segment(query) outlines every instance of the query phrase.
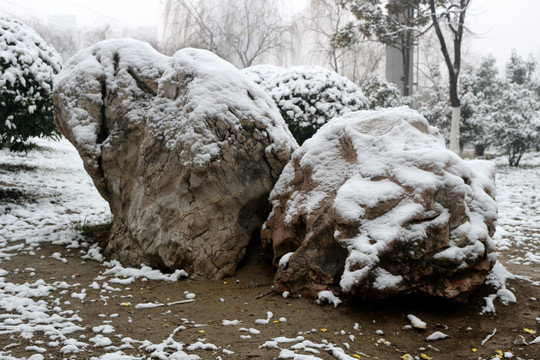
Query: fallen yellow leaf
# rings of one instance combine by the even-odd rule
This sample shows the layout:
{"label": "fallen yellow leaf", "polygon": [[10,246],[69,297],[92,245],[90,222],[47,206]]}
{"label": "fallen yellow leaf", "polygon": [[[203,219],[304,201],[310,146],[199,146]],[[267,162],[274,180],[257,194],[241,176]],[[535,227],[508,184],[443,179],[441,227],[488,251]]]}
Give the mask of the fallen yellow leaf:
{"label": "fallen yellow leaf", "polygon": [[360,359],[361,357],[361,356],[357,354],[353,354],[353,357]]}
{"label": "fallen yellow leaf", "polygon": [[324,332],[329,331],[325,328],[322,328],[321,331]]}
{"label": "fallen yellow leaf", "polygon": [[536,331],[532,329],[524,328],[523,330],[528,333],[531,334],[536,334]]}
{"label": "fallen yellow leaf", "polygon": [[433,358],[427,355],[422,353],[420,357],[424,359],[429,360],[433,359]]}
{"label": "fallen yellow leaf", "polygon": [[472,352],[477,352],[478,351],[477,348],[472,348]]}

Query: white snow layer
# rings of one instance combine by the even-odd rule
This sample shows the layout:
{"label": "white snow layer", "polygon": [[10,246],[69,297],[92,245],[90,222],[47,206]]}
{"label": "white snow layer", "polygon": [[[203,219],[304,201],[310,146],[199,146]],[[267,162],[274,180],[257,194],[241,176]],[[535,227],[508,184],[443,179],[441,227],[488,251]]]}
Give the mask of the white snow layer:
{"label": "white snow layer", "polygon": [[[466,260],[483,256],[486,249],[482,241],[486,243],[490,251],[494,246],[483,218],[495,220],[497,216],[497,206],[490,194],[494,196],[494,165],[485,161],[465,161],[445,147],[444,140],[435,128],[429,126],[424,118],[415,111],[405,107],[375,111],[357,111],[331,120],[300,148],[293,153],[291,161],[284,169],[270,196],[273,205],[278,206],[277,197],[288,191],[295,177],[293,162],[299,162],[301,167],[312,169],[311,182],[317,186],[309,192],[296,191],[290,195],[287,205],[285,221],[292,219],[292,215],[302,209],[306,210],[308,216],[329,193],[336,191],[333,207],[339,223],[359,223],[358,236],[344,239],[338,230],[335,234],[336,239],[346,246],[349,252],[340,285],[346,291],[365,278],[370,271],[374,270],[377,277],[374,285],[379,289],[395,287],[401,280],[400,274],[392,274],[385,269],[377,268],[379,260],[378,256],[392,241],[410,241],[426,237],[426,228],[447,222],[451,214],[442,204],[424,204],[420,194],[424,192],[445,187],[464,189],[463,199],[470,221],[453,230],[451,238],[467,238],[469,244],[457,246],[452,240],[447,249],[435,255],[438,259],[449,259],[466,266]],[[381,202],[399,201],[386,214],[374,219],[362,218],[366,211]],[[349,143],[354,161],[344,159],[342,142]],[[401,226],[414,219],[427,219],[423,222],[405,227]],[[410,196],[404,197],[406,187],[413,190]]]}
{"label": "white snow layer", "polygon": [[[96,143],[103,121],[84,109],[88,103],[101,106],[103,102],[101,95],[102,82],[104,78],[106,87],[124,99],[123,104],[128,110],[126,117],[132,123],[145,123],[154,135],[163,139],[169,150],[182,143],[182,152],[190,152],[194,165],[203,167],[217,155],[228,139],[218,139],[209,131],[206,119],[211,118],[220,119],[235,129],[241,128],[240,120],[229,110],[248,115],[264,123],[267,133],[272,142],[267,151],[272,151],[274,147],[280,148],[285,145],[295,147],[296,143],[272,100],[263,90],[251,81],[234,66],[208,51],[190,48],[182,49],[170,57],[160,54],[148,44],[131,39],[116,39],[101,42],[79,52],[68,61],[61,72],[54,79],[54,90],[68,95],[68,123],[77,144],[93,157],[91,166],[97,166],[97,159],[101,152],[101,146],[108,146],[107,138],[100,144]],[[143,79],[150,79],[157,89],[155,96],[149,98],[139,86],[132,73]],[[176,95],[176,87],[169,86],[179,82],[186,87]],[[109,136],[116,136],[113,130]]]}

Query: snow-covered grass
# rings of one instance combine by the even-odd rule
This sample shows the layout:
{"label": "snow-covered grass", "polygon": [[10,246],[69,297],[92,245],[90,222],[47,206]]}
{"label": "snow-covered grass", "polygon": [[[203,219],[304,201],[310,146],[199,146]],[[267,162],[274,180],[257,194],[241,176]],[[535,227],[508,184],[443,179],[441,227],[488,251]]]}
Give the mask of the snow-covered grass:
{"label": "snow-covered grass", "polygon": [[499,251],[503,252],[508,258],[509,263],[528,265],[535,264],[540,265],[540,257],[538,249],[540,243],[540,153],[535,152],[524,154],[520,167],[516,168],[509,167],[506,156],[499,157],[493,160],[497,165],[497,176],[496,181],[499,219],[496,233],[494,237]]}
{"label": "snow-covered grass", "polygon": [[[117,300],[116,309],[129,309],[139,313],[154,310],[167,314],[182,302],[198,302],[200,294],[186,291],[174,301],[161,303],[149,298],[145,301],[134,300],[127,289],[145,281],[176,282],[185,275],[182,271],[167,275],[143,265],[139,268],[125,268],[115,261],[104,261],[97,246],[88,243],[80,234],[80,225],[110,222],[111,218],[107,203],[100,197],[82,167],[82,163],[73,147],[65,140],[58,142],[36,140],[41,149],[24,154],[16,154],[0,150],[0,190],[10,189],[21,195],[20,199],[6,198],[0,199],[0,339],[4,339],[0,348],[0,359],[47,359],[49,354],[61,354],[61,358],[77,357],[97,359],[135,359],[148,358],[167,359],[236,358],[231,344],[214,344],[203,337],[206,324],[199,324],[187,319],[171,327],[167,336],[153,342],[144,337],[136,338],[111,322],[125,316],[114,311],[104,312],[94,319],[81,316],[80,308],[90,303],[91,294],[99,294],[96,303],[105,306]],[[497,169],[497,190],[499,218],[495,239],[501,254],[506,254],[512,263],[539,265],[538,248],[540,244],[540,197],[536,196],[540,171],[540,155],[525,157],[524,167],[513,169],[500,164]],[[254,348],[284,359],[322,359],[326,353],[336,359],[355,359],[361,356],[349,349],[355,340],[362,336],[359,326],[341,332],[347,341],[339,345],[327,341],[315,342],[306,338],[307,334],[324,333],[327,329],[302,331],[293,337],[288,333],[278,337],[265,337],[265,329],[276,323],[290,325],[278,310],[255,314],[250,323],[229,317],[221,319],[219,325],[236,332],[238,341],[250,341]],[[76,259],[82,264],[88,260],[97,260],[98,269],[84,285],[75,274],[69,274],[63,279],[47,277],[47,273],[33,267],[18,269],[15,263],[20,256],[37,256],[46,244],[57,244],[73,251],[70,256],[55,249],[46,259],[53,266],[67,266]],[[509,304],[521,297],[506,288],[506,280],[514,276],[498,264],[488,280],[496,290],[486,298],[485,312],[492,314],[496,298]],[[23,341],[29,342],[24,357],[15,357],[11,351]],[[199,336],[182,338],[181,333],[189,328],[195,328]],[[386,330],[377,335],[377,344],[390,347],[390,342],[379,337],[388,334]],[[442,339],[442,335],[430,331],[422,336],[431,340]],[[323,293],[320,300],[337,304],[339,299]],[[412,315],[409,319],[413,325],[424,322]],[[216,298],[216,304],[227,304],[225,300]],[[451,335],[445,342],[452,341],[454,334],[444,330]]]}

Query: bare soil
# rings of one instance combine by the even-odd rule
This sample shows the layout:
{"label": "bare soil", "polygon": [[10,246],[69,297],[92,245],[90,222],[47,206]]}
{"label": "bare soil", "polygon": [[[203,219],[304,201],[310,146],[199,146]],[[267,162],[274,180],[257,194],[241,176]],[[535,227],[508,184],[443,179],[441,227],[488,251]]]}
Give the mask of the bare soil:
{"label": "bare soil", "polygon": [[[102,325],[104,319],[112,321],[116,333],[106,335],[119,347],[123,336],[159,343],[169,336],[176,327],[183,324],[187,328],[176,333],[173,338],[188,345],[202,339],[219,347],[218,351],[193,351],[203,359],[270,359],[279,357],[279,350],[259,347],[266,341],[279,336],[294,337],[299,335],[318,344],[326,340],[346,350],[344,343],[349,343],[348,355],[363,359],[400,359],[406,354],[425,358],[442,359],[491,359],[498,350],[522,359],[540,359],[540,344],[527,345],[514,345],[515,338],[522,334],[528,343],[540,334],[540,287],[523,280],[510,280],[508,286],[517,298],[517,303],[505,305],[495,300],[497,314],[480,314],[485,302],[483,298],[495,292],[490,286],[483,286],[474,293],[466,304],[423,296],[410,296],[381,301],[347,301],[335,308],[331,305],[318,305],[311,299],[287,299],[271,292],[274,270],[258,248],[252,248],[235,276],[221,280],[194,281],[187,279],[172,283],[139,280],[129,285],[113,285],[125,290],[105,293],[108,297],[106,305],[100,297],[103,293],[88,287],[105,268],[99,263],[81,258],[79,250],[44,243],[33,255],[21,253],[1,265],[11,273],[5,279],[13,283],[33,282],[40,278],[48,282],[53,279],[81,283],[80,288],[88,289],[84,302],[70,297],[71,291],[63,295],[53,293],[48,300],[60,298],[62,305],[66,300],[84,321],[85,331],[73,333],[73,337],[85,336],[86,340],[95,335],[91,327]],[[14,357],[30,356],[25,347],[34,343],[19,337],[0,336],[0,350],[13,343],[9,349]],[[152,302],[166,303],[185,299],[185,290],[196,294],[196,302],[149,309],[134,309],[134,304]],[[261,333],[242,340],[239,326],[222,326],[223,319],[242,321],[242,327],[259,329]],[[529,275],[536,281],[540,280],[539,268],[508,264],[507,268],[512,272]],[[414,314],[428,324],[426,330],[405,329],[408,314]],[[85,353],[75,354],[72,358],[85,359],[105,353],[105,349],[89,346]],[[441,331],[451,337],[428,343],[426,337],[436,331]],[[59,348],[48,348],[45,359],[69,358],[58,353]],[[255,325],[255,319],[266,318],[267,310],[275,314],[268,325]],[[136,347],[124,353],[149,358],[150,354]],[[49,257],[59,251],[69,262],[63,263]],[[46,345],[49,338],[37,333],[31,341],[43,340]],[[330,354],[322,353],[315,356],[325,359],[336,359]],[[482,341],[495,330],[495,335],[482,346]],[[35,269],[35,276],[30,278],[28,267]],[[235,354],[226,354],[222,349],[232,350]],[[534,330],[537,334],[531,334],[523,329]],[[286,318],[286,322],[278,322],[281,317]],[[358,330],[354,329],[355,323],[360,324]],[[131,306],[121,306],[126,302],[130,302]],[[109,314],[119,314],[111,319]],[[375,333],[382,329],[382,336]]]}

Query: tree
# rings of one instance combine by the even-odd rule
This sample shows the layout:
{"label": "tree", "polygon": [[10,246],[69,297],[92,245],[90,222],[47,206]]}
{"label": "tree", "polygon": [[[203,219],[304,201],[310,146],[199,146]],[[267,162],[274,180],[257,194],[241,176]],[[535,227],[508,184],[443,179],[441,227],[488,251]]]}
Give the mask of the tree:
{"label": "tree", "polygon": [[184,47],[197,47],[206,49],[242,68],[252,66],[265,55],[277,50],[281,50],[287,46],[285,35],[289,29],[284,23],[276,0],[166,0],[164,11],[165,27],[168,31],[167,35],[168,49],[173,50]]}
{"label": "tree", "polygon": [[395,107],[402,105],[401,97],[401,93],[395,84],[386,81],[375,75],[371,75],[361,84],[361,88],[368,101],[368,108],[372,109]]}
{"label": "tree", "polygon": [[513,48],[510,59],[507,63],[505,69],[505,75],[508,80],[513,83],[520,85],[529,85],[529,86],[533,83],[533,79],[534,73],[536,69],[537,63],[535,59],[529,54],[529,59],[525,60],[518,55],[516,50]]}
{"label": "tree", "polygon": [[[452,108],[452,117],[450,137],[450,150],[460,153],[459,129],[461,113],[461,105],[458,90],[458,82],[461,65],[461,46],[464,30],[465,16],[471,0],[429,0],[429,4],[432,22],[434,28],[439,41],[444,60],[448,70],[449,80],[449,90],[450,104]],[[444,24],[450,31],[452,39],[452,43],[453,57],[450,56],[450,51],[444,34],[442,30]]]}
{"label": "tree", "polygon": [[54,48],[61,56],[63,61],[66,61],[77,52],[82,49],[82,44],[80,40],[81,35],[79,30],[72,28],[63,28],[46,24],[38,18],[32,17],[33,18],[24,19],[25,24],[30,27],[44,39],[47,43],[51,44]]}
{"label": "tree", "polygon": [[[507,64],[505,76],[499,76],[495,61],[492,56],[483,59],[478,66],[465,67],[461,79],[461,85],[459,89],[459,96],[461,100],[461,128],[460,147],[469,144],[475,145],[476,155],[481,155],[485,147],[491,145],[504,150],[508,157],[510,166],[518,166],[524,152],[533,146],[537,145],[540,139],[540,99],[537,91],[538,87],[533,78],[533,73],[536,66],[534,59],[524,61],[514,53]],[[448,86],[438,86],[429,90],[430,96],[420,104],[419,110],[428,120],[432,124],[438,127],[443,135],[448,138],[452,116],[452,109],[446,98],[449,89]]]}
{"label": "tree", "polygon": [[87,47],[112,37],[113,31],[111,23],[105,23],[97,26],[93,28],[85,29],[83,33],[83,39],[84,47]]}
{"label": "tree", "polygon": [[410,87],[412,75],[410,71],[412,54],[416,40],[430,29],[431,25],[427,2],[423,0],[393,0],[389,1],[381,0],[336,0],[338,4],[349,10],[358,19],[357,23],[350,22],[334,34],[333,43],[337,46],[348,46],[359,41],[360,36],[374,40],[397,49],[401,53],[403,69],[403,83],[402,94],[407,97],[413,93]]}
{"label": "tree", "polygon": [[54,122],[52,96],[52,75],[58,73],[61,67],[60,55],[32,29],[8,16],[0,15],[0,70],[0,147],[8,147],[14,151],[22,151],[32,146],[26,141],[31,137],[53,137],[58,134]]}
{"label": "tree", "polygon": [[354,18],[353,15],[341,6],[337,5],[334,0],[309,0],[308,17],[305,26],[308,30],[309,43],[316,46],[309,52],[316,57],[317,64],[321,65],[321,55],[329,67],[334,71],[348,78],[355,83],[361,84],[367,79],[369,75],[375,72],[380,65],[383,57],[384,47],[377,43],[364,41],[358,41],[353,43],[337,45],[332,41],[334,34]]}
{"label": "tree", "polygon": [[346,78],[336,73],[317,66],[301,66],[285,68],[268,65],[260,65],[244,69],[243,72],[255,82],[259,84],[271,95],[293,135],[300,144],[313,136],[317,130],[334,117],[353,111],[364,109],[368,108],[368,101],[358,86]]}
{"label": "tree", "polygon": [[498,90],[493,115],[494,119],[492,135],[493,139],[506,150],[510,166],[518,166],[523,155],[530,147],[537,145],[540,140],[540,100],[538,94],[538,85],[534,80],[533,76],[537,63],[532,57],[525,61],[514,50],[505,68],[505,78],[500,82],[504,85]]}
{"label": "tree", "polygon": [[472,66],[466,67],[461,77],[459,95],[461,102],[460,146],[461,150],[465,144],[470,144],[474,145],[476,155],[483,155],[485,150],[490,143],[490,135],[493,122],[493,110],[495,102],[500,94],[500,90],[502,85],[501,81],[498,77],[498,70],[496,66],[496,60],[492,55],[482,59],[478,66]]}
{"label": "tree", "polygon": [[493,136],[499,145],[505,149],[509,162],[509,166],[518,166],[523,155],[531,146],[537,144],[540,138],[538,131],[540,127],[539,113],[540,109],[540,104],[537,98],[531,90],[516,83],[508,83],[501,92],[495,107],[493,130]]}

